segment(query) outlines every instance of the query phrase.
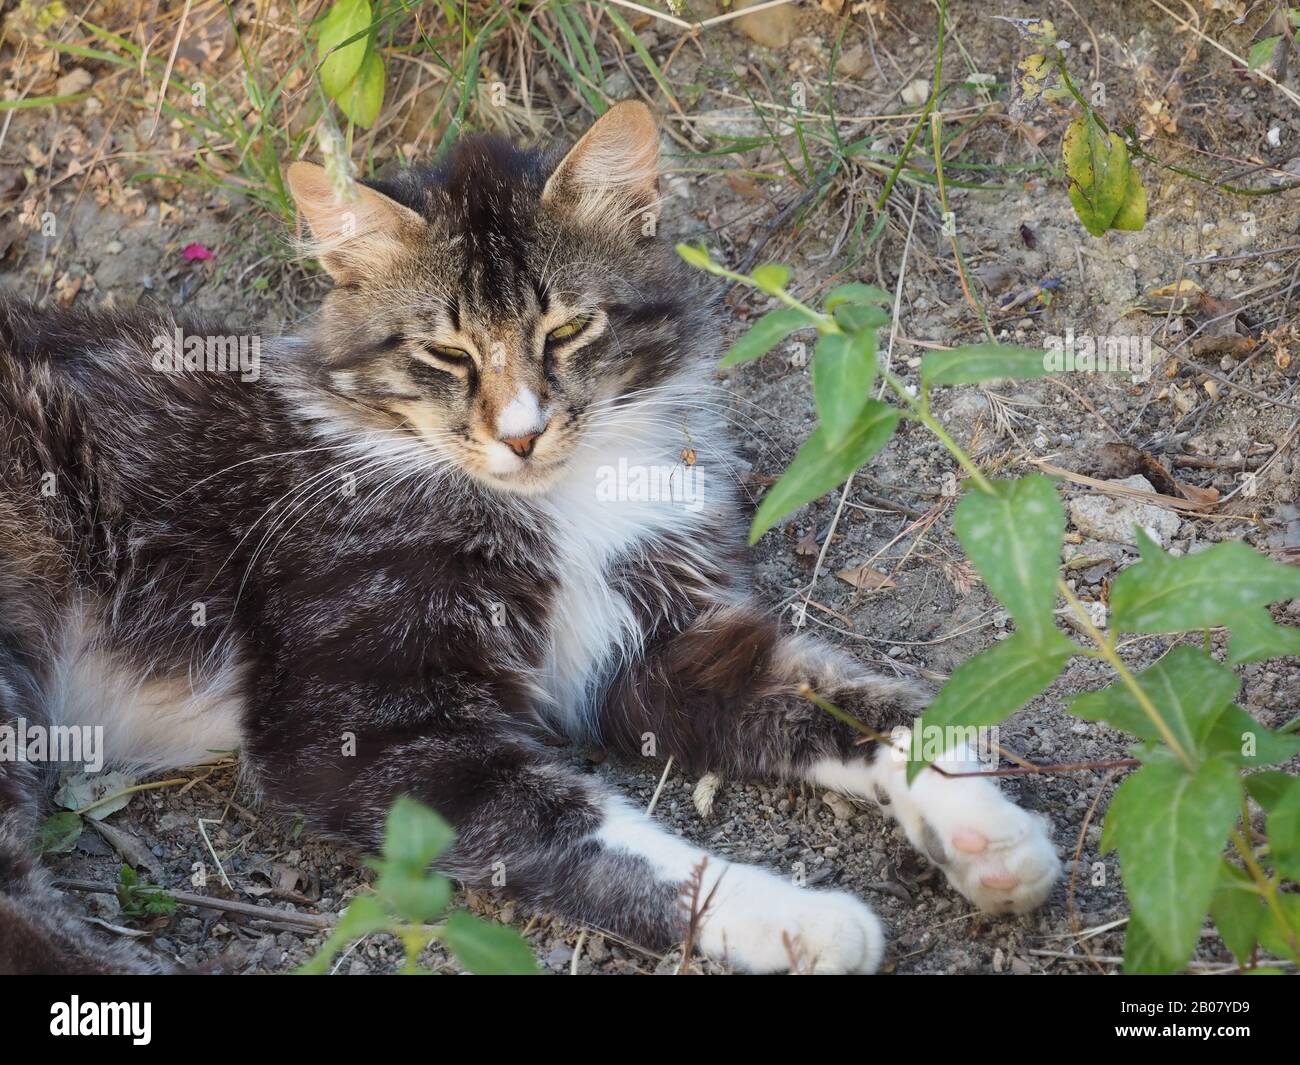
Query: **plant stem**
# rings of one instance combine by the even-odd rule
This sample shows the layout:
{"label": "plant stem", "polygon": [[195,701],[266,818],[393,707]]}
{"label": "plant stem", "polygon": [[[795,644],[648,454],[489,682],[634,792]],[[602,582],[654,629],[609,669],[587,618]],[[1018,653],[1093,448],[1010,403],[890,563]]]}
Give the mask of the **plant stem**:
{"label": "plant stem", "polygon": [[914,397],[909,393],[901,380],[892,371],[881,369],[883,379],[900,399],[908,406],[912,416],[923,424],[942,442],[980,490],[992,494],[994,489],[991,483],[983,474],[968,455],[956,442],[937,419],[929,411],[928,404]]}
{"label": "plant stem", "polygon": [[1268,876],[1256,860],[1247,840],[1240,829],[1233,828],[1232,841],[1256,887],[1283,933],[1294,958],[1300,962],[1300,938],[1291,926],[1279,901],[1276,880]]}
{"label": "plant stem", "polygon": [[74,811],[77,815],[84,815],[88,812],[119,798],[143,791],[154,790],[189,783],[189,778],[176,778],[166,780],[133,785],[94,801]]}
{"label": "plant stem", "polygon": [[963,293],[979,317],[987,339],[992,343],[994,336],[983,303],[973,293],[969,285],[965,261],[957,238],[955,218],[948,205],[943,168],[942,155],[941,125],[940,116],[932,114],[930,118],[932,147],[936,172],[936,183],[941,206],[946,221],[951,216],[952,224],[950,240]]}
{"label": "plant stem", "polygon": [[1057,589],[1072,608],[1084,629],[1097,646],[1101,657],[1113,668],[1155,727],[1161,738],[1177,756],[1189,772],[1194,772],[1198,766],[1178,740],[1157,708],[1119,655],[1112,643],[1092,622],[1086,610],[1063,579],[1057,577]]}
{"label": "plant stem", "polygon": [[937,102],[941,80],[944,43],[946,32],[946,16],[947,0],[939,0],[938,25],[938,38],[935,68],[931,91],[924,107],[909,135],[885,184],[875,204],[875,210],[878,216],[882,212],[890,194],[922,130]]}

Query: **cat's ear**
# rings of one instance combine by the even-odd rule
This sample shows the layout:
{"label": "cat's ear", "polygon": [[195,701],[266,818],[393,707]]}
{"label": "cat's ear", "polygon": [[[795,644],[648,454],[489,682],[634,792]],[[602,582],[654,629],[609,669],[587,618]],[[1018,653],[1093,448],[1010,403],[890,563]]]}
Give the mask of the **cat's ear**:
{"label": "cat's ear", "polygon": [[373,189],[359,183],[353,184],[354,198],[340,198],[323,167],[309,162],[297,161],[288,166],[286,175],[290,191],[312,234],[312,253],[336,282],[344,284],[375,273],[396,258],[414,235],[425,226],[424,220],[415,212]]}
{"label": "cat's ear", "polygon": [[654,234],[660,207],[658,191],[659,141],[657,125],[649,107],[638,101],[622,101],[603,114],[560,162],[545,185],[541,201],[569,211],[584,223],[620,227],[647,236]]}

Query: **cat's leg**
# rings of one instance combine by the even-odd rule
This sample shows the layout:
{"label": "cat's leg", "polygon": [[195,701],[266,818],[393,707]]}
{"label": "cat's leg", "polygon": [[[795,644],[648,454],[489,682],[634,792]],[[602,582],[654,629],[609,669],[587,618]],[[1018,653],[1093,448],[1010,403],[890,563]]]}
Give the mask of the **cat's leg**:
{"label": "cat's leg", "polygon": [[[908,787],[904,759],[798,694],[804,684],[883,736],[908,727],[924,701],[909,683],[877,676],[842,652],[805,635],[782,635],[770,620],[748,606],[722,606],[704,612],[688,627],[652,642],[644,659],[618,676],[605,706],[601,729],[608,742],[630,753],[644,750],[649,736],[660,755],[672,755],[689,770],[745,779],[804,780],[877,803],[898,820],[913,845],[941,867],[956,890],[988,912],[1024,912],[1045,900],[1061,869],[1045,820],[1008,801],[991,777],[951,777],[927,769]],[[971,772],[980,767],[960,741],[937,764],[948,773]]]}
{"label": "cat's leg", "polygon": [[800,968],[821,972],[871,972],[880,965],[884,941],[880,925],[868,907],[848,894],[803,889],[765,870],[722,860],[675,836],[590,777],[570,769],[524,731],[479,686],[446,680],[408,695],[366,684],[280,686],[252,720],[244,749],[267,795],[304,814],[314,828],[368,851],[379,850],[385,813],[398,796],[409,794],[446,816],[458,834],[452,849],[437,863],[440,869],[467,884],[502,891],[532,909],[605,929],[654,950],[683,942],[690,908],[703,908],[695,944],[704,952],[747,972],[769,972]]}

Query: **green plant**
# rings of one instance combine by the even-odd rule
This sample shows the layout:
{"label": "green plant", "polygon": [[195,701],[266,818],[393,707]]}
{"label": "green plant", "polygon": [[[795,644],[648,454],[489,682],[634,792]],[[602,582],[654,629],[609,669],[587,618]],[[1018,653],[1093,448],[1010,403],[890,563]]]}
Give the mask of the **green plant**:
{"label": "green plant", "polygon": [[395,802],[386,819],[382,858],[368,862],[378,874],[373,894],[355,898],[318,952],[297,971],[303,974],[325,974],[333,958],[350,943],[377,932],[396,936],[404,945],[406,974],[427,973],[417,965],[419,954],[434,942],[441,942],[471,973],[525,975],[538,972],[533,955],[525,939],[509,927],[481,920],[466,911],[456,911],[437,924],[430,924],[446,911],[454,891],[448,877],[428,872],[430,863],[452,845],[454,830],[438,815],[412,798],[404,797]]}
{"label": "green plant", "polygon": [[[845,480],[886,444],[900,421],[916,421],[939,438],[965,473],[966,489],[953,515],[957,537],[991,592],[1016,622],[1015,633],[957,668],[913,731],[914,739],[941,729],[993,726],[1049,688],[1074,655],[1104,661],[1118,678],[1108,687],[1074,698],[1070,711],[1086,721],[1103,721],[1136,737],[1139,767],[1124,780],[1109,806],[1102,839],[1103,851],[1117,850],[1131,910],[1126,936],[1125,967],[1128,972],[1173,972],[1188,961],[1208,912],[1227,946],[1243,966],[1257,972],[1256,947],[1300,962],[1300,779],[1267,768],[1300,752],[1300,717],[1276,731],[1265,728],[1234,702],[1241,684],[1231,666],[1300,652],[1300,629],[1275,624],[1267,606],[1300,596],[1300,569],[1274,562],[1242,543],[1225,542],[1187,557],[1172,557],[1139,529],[1141,560],[1121,572],[1111,586],[1108,620],[1104,604],[1084,605],[1060,576],[1065,513],[1053,482],[1040,474],[991,481],[948,433],[930,409],[932,388],[1045,375],[1045,352],[990,343],[925,354],[916,391],[888,369],[877,365],[876,332],[887,321],[885,292],[853,284],[831,291],[818,312],[788,293],[789,270],[765,265],[746,277],[720,266],[702,249],[681,245],[678,252],[694,266],[776,297],[783,306],[760,318],[721,361],[728,367],[760,357],[797,329],[817,329],[812,378],[819,425],[759,507],[751,532],[751,542],[795,509]],[[1180,642],[1154,664],[1135,674],[1119,653],[1119,634],[1202,636],[1203,647]],[[914,742],[908,770],[911,779],[941,752]],[[1078,643],[1056,625],[1058,598],[1089,643]],[[1229,630],[1224,663],[1211,656],[1212,632]],[[1248,805],[1251,798],[1264,810],[1266,831],[1259,833]],[[811,692],[808,697],[839,716],[842,712]],[[879,399],[868,394],[878,376]]]}
{"label": "green plant", "polygon": [[369,0],[335,0],[319,24],[317,31],[316,50],[318,63],[317,72],[322,90],[351,121],[365,128],[372,126],[378,117],[384,101],[386,75],[383,61],[376,46],[375,31],[379,23]]}
{"label": "green plant", "polygon": [[157,886],[141,884],[137,872],[131,866],[123,864],[119,876],[119,885],[116,892],[123,916],[136,919],[158,915],[165,915],[174,912],[178,900]]}

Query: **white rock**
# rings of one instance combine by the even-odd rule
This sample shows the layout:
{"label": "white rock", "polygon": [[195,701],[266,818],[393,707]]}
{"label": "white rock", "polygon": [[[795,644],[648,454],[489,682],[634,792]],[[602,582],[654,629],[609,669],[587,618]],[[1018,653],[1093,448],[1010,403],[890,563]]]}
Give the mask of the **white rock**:
{"label": "white rock", "polygon": [[[1142,526],[1161,546],[1167,546],[1181,526],[1181,519],[1173,511],[1130,498],[1117,498],[1101,495],[1075,497],[1070,503],[1070,514],[1073,524],[1081,533],[1099,540],[1128,544],[1136,544],[1135,526]],[[1139,474],[1108,483],[1149,492],[1155,492],[1149,481]]]}

